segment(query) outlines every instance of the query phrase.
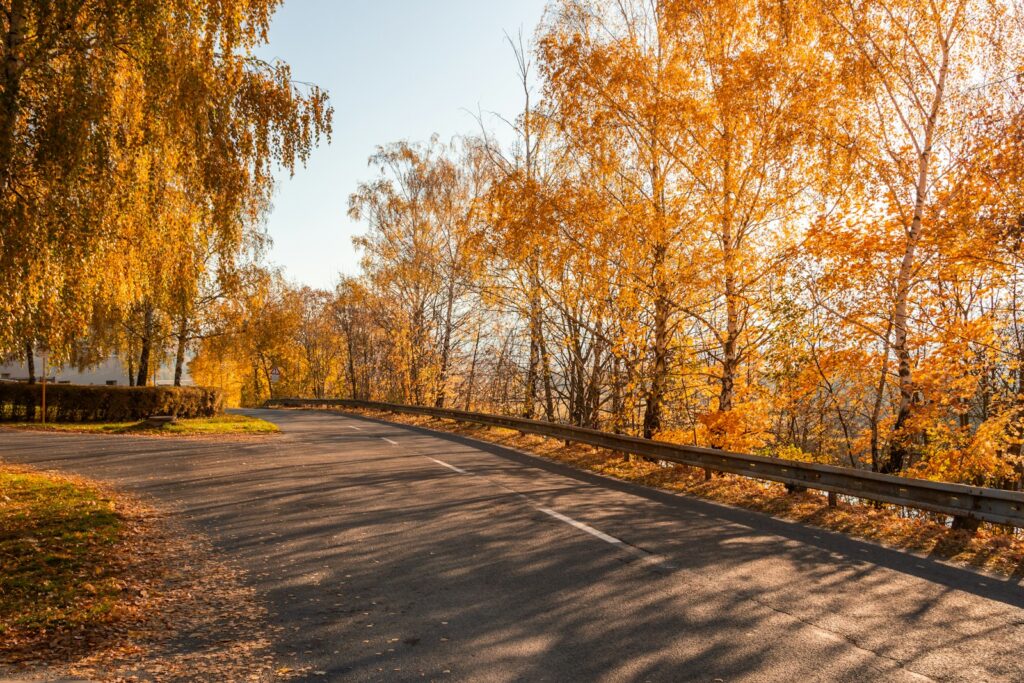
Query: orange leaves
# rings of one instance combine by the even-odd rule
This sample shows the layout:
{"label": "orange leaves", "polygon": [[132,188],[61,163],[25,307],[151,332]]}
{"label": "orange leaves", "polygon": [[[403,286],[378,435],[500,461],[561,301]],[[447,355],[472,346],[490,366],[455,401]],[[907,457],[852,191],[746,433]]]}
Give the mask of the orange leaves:
{"label": "orange leaves", "polygon": [[0,84],[8,97],[0,133],[0,161],[0,245],[0,298],[8,315],[0,316],[0,347],[4,352],[28,342],[45,341],[66,360],[77,360],[83,336],[90,338],[92,354],[112,350],[118,331],[108,325],[116,310],[125,318],[135,306],[169,308],[192,296],[204,278],[231,272],[237,260],[258,251],[260,220],[266,210],[275,163],[292,170],[330,130],[332,113],[325,94],[315,86],[296,87],[287,64],[257,61],[252,51],[263,38],[277,0],[229,0],[213,3],[143,1],[105,5],[30,1],[19,4],[22,35],[14,40],[19,54],[6,54],[7,62],[20,64],[16,81]]}
{"label": "orange leaves", "polygon": [[726,411],[715,411],[702,414],[698,419],[700,426],[698,439],[700,444],[734,452],[747,453],[758,451],[773,441],[770,432],[770,417],[763,403],[749,401],[741,403],[739,408]]}
{"label": "orange leaves", "polygon": [[531,54],[517,52],[525,101],[517,115],[505,117],[515,141],[503,147],[487,133],[453,152],[436,144],[387,146],[373,159],[379,173],[352,195],[352,213],[368,224],[363,276],[339,292],[349,394],[425,402],[445,400],[564,421],[733,449],[964,480],[1012,478],[1019,394],[1024,393],[1024,262],[1022,254],[1024,99],[1015,80],[998,78],[996,61],[1024,46],[1018,22],[1002,26],[979,0],[876,0],[787,2],[562,0],[550,6],[533,52],[540,74],[539,100],[530,77]]}
{"label": "orange leaves", "polygon": [[932,423],[927,430],[928,440],[920,452],[919,459],[910,469],[910,475],[941,481],[949,481],[979,485],[999,485],[1004,477],[1013,476],[1015,463],[1019,467],[1019,456],[1009,456],[1012,450],[1019,452],[1021,439],[1011,435],[1020,433],[1021,423],[1014,424],[1012,414],[1007,413],[985,421],[975,429],[968,427],[956,427],[947,422]]}

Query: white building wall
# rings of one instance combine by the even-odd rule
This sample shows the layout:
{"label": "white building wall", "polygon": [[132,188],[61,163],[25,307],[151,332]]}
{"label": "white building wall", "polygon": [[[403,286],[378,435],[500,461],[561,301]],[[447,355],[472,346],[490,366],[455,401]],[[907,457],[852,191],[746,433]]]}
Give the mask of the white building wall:
{"label": "white building wall", "polygon": [[[94,366],[81,371],[73,366],[48,367],[47,381],[87,385],[103,385],[113,382],[121,386],[129,385],[127,368],[118,356],[112,355]],[[0,380],[15,380],[24,381],[28,379],[27,365],[23,358],[0,364]],[[173,385],[174,369],[172,365],[159,367],[156,381],[157,385]],[[42,377],[43,367],[42,357],[37,355],[35,359],[35,371],[38,379]],[[192,385],[192,380],[188,373],[186,368],[182,378],[182,385]]]}

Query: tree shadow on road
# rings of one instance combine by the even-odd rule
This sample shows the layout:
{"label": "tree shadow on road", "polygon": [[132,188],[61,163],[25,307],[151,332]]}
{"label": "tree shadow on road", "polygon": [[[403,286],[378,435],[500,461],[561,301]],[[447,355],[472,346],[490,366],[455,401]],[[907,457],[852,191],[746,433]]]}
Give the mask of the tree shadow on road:
{"label": "tree shadow on road", "polygon": [[[369,435],[312,428],[337,415],[296,416],[309,430],[296,428],[272,444],[216,447],[206,443],[175,451],[168,443],[134,449],[123,440],[88,449],[67,440],[0,445],[0,452],[109,479],[179,507],[183,517],[214,536],[219,551],[246,570],[282,633],[275,644],[277,657],[312,680],[745,680],[899,680],[914,671],[937,677],[955,671],[963,680],[1020,679],[1024,599],[1014,586],[965,569],[752,512],[612,480],[460,436],[380,422],[364,422]],[[550,507],[653,554],[649,562],[546,515],[537,505]],[[463,476],[422,456],[429,454],[480,476]],[[675,569],[661,571],[658,559],[668,560]]]}

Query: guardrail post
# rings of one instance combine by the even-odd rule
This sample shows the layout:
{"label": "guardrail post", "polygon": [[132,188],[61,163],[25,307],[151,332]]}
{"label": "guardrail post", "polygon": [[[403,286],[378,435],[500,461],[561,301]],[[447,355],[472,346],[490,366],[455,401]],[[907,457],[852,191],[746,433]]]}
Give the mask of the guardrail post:
{"label": "guardrail post", "polygon": [[837,507],[837,494],[832,491],[827,492],[828,500],[828,507]]}
{"label": "guardrail post", "polygon": [[980,520],[971,517],[963,516],[954,516],[951,527],[954,530],[958,530],[967,531],[972,533],[977,531],[980,524]]}

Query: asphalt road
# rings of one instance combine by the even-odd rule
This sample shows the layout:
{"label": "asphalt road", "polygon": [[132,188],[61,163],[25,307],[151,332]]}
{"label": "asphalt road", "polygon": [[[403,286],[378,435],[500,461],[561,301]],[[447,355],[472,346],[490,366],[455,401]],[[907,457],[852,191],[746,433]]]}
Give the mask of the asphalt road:
{"label": "asphalt road", "polygon": [[0,432],[0,458],[99,477],[160,502],[208,535],[228,558],[244,568],[283,634],[274,647],[284,664],[312,667],[305,680],[611,681],[1024,681],[1024,589],[1021,576],[1002,580],[754,513],[615,482],[470,439],[360,418],[305,411],[248,411],[278,423],[287,433],[272,439],[230,442],[17,432]]}

